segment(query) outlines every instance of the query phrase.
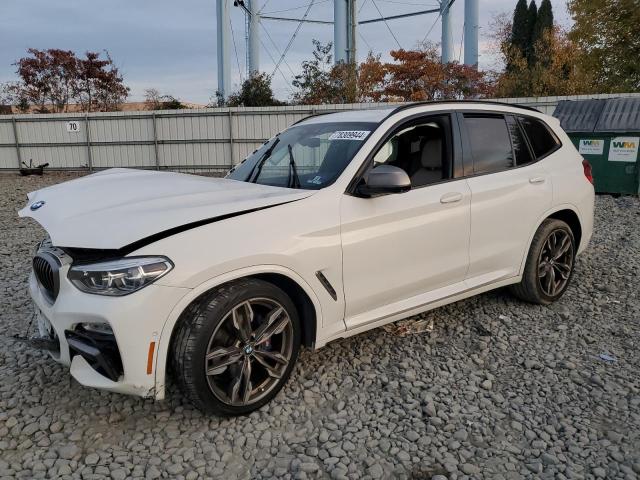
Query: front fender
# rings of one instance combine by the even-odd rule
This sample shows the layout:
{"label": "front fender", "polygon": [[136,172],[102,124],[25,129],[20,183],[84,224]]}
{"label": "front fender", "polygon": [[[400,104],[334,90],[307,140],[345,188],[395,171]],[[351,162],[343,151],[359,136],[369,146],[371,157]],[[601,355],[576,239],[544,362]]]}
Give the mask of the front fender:
{"label": "front fender", "polygon": [[188,292],[173,308],[163,325],[158,343],[155,367],[155,399],[162,400],[165,396],[166,370],[171,338],[180,316],[189,305],[202,294],[230,281],[254,275],[267,273],[284,275],[299,285],[305,292],[311,300],[316,314],[316,322],[319,327],[323,322],[322,305],[315,291],[303,278],[291,269],[281,265],[267,265],[258,265],[241,268],[216,276],[200,284]]}

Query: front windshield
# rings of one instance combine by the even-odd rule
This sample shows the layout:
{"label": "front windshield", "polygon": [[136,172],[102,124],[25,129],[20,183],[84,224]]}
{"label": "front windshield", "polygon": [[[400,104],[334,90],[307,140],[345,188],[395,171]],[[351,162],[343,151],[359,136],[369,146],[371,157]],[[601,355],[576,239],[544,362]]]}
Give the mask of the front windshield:
{"label": "front windshield", "polygon": [[268,141],[228,173],[227,178],[237,180],[273,186],[308,189],[320,189],[332,183],[345,169],[368,136],[378,124],[366,122],[332,122],[295,125]]}

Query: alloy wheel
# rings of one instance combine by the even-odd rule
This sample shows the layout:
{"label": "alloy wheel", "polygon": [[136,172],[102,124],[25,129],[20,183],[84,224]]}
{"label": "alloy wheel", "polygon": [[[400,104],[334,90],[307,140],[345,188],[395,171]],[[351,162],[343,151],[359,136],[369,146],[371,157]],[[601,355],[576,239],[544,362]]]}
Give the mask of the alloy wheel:
{"label": "alloy wheel", "polygon": [[290,316],[284,307],[274,300],[265,298],[254,298],[239,303],[227,313],[210,338],[205,359],[205,370],[208,383],[214,395],[225,404],[233,406],[244,406],[257,402],[275,389],[288,368],[293,352],[293,327]]}
{"label": "alloy wheel", "polygon": [[574,256],[574,249],[572,239],[569,233],[562,229],[555,229],[547,238],[540,253],[538,264],[538,278],[540,286],[544,293],[550,297],[554,297],[564,290],[569,280],[573,268]]}

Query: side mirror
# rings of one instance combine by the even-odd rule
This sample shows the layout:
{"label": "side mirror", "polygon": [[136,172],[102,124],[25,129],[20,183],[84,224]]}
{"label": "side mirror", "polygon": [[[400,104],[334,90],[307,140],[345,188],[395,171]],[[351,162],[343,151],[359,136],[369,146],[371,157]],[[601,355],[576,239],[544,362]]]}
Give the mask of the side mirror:
{"label": "side mirror", "polygon": [[405,171],[401,168],[389,165],[380,165],[370,170],[367,176],[357,188],[358,193],[364,196],[374,196],[383,194],[408,192],[411,188],[411,182],[409,177]]}

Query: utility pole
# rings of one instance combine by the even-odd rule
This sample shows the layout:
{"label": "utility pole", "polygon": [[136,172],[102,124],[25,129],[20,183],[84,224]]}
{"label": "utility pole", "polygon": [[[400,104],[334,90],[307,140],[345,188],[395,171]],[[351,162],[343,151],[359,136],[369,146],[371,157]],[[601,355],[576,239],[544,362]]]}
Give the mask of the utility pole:
{"label": "utility pole", "polygon": [[349,14],[350,21],[349,36],[349,50],[348,61],[353,64],[357,64],[356,52],[357,20],[356,0],[348,0]]}
{"label": "utility pole", "polygon": [[348,0],[334,0],[334,62],[337,64],[341,62],[346,62],[348,58],[348,13],[347,9],[348,5]]}
{"label": "utility pole", "polygon": [[464,41],[464,63],[469,66],[478,67],[478,47],[479,25],[479,8],[478,0],[465,0]]}
{"label": "utility pole", "polygon": [[230,94],[231,84],[231,66],[230,62],[231,42],[229,1],[225,0],[217,0],[216,6],[217,8],[217,57],[218,91],[222,98],[226,100]]}
{"label": "utility pole", "polygon": [[453,2],[450,0],[440,0],[441,26],[442,24],[441,35],[441,63],[450,63],[453,59],[453,51],[451,31],[450,7]]}
{"label": "utility pole", "polygon": [[260,71],[260,20],[259,9],[260,5],[259,0],[245,0],[245,3],[249,11],[249,18],[248,41],[249,45],[248,54],[248,73],[249,77],[252,77]]}

